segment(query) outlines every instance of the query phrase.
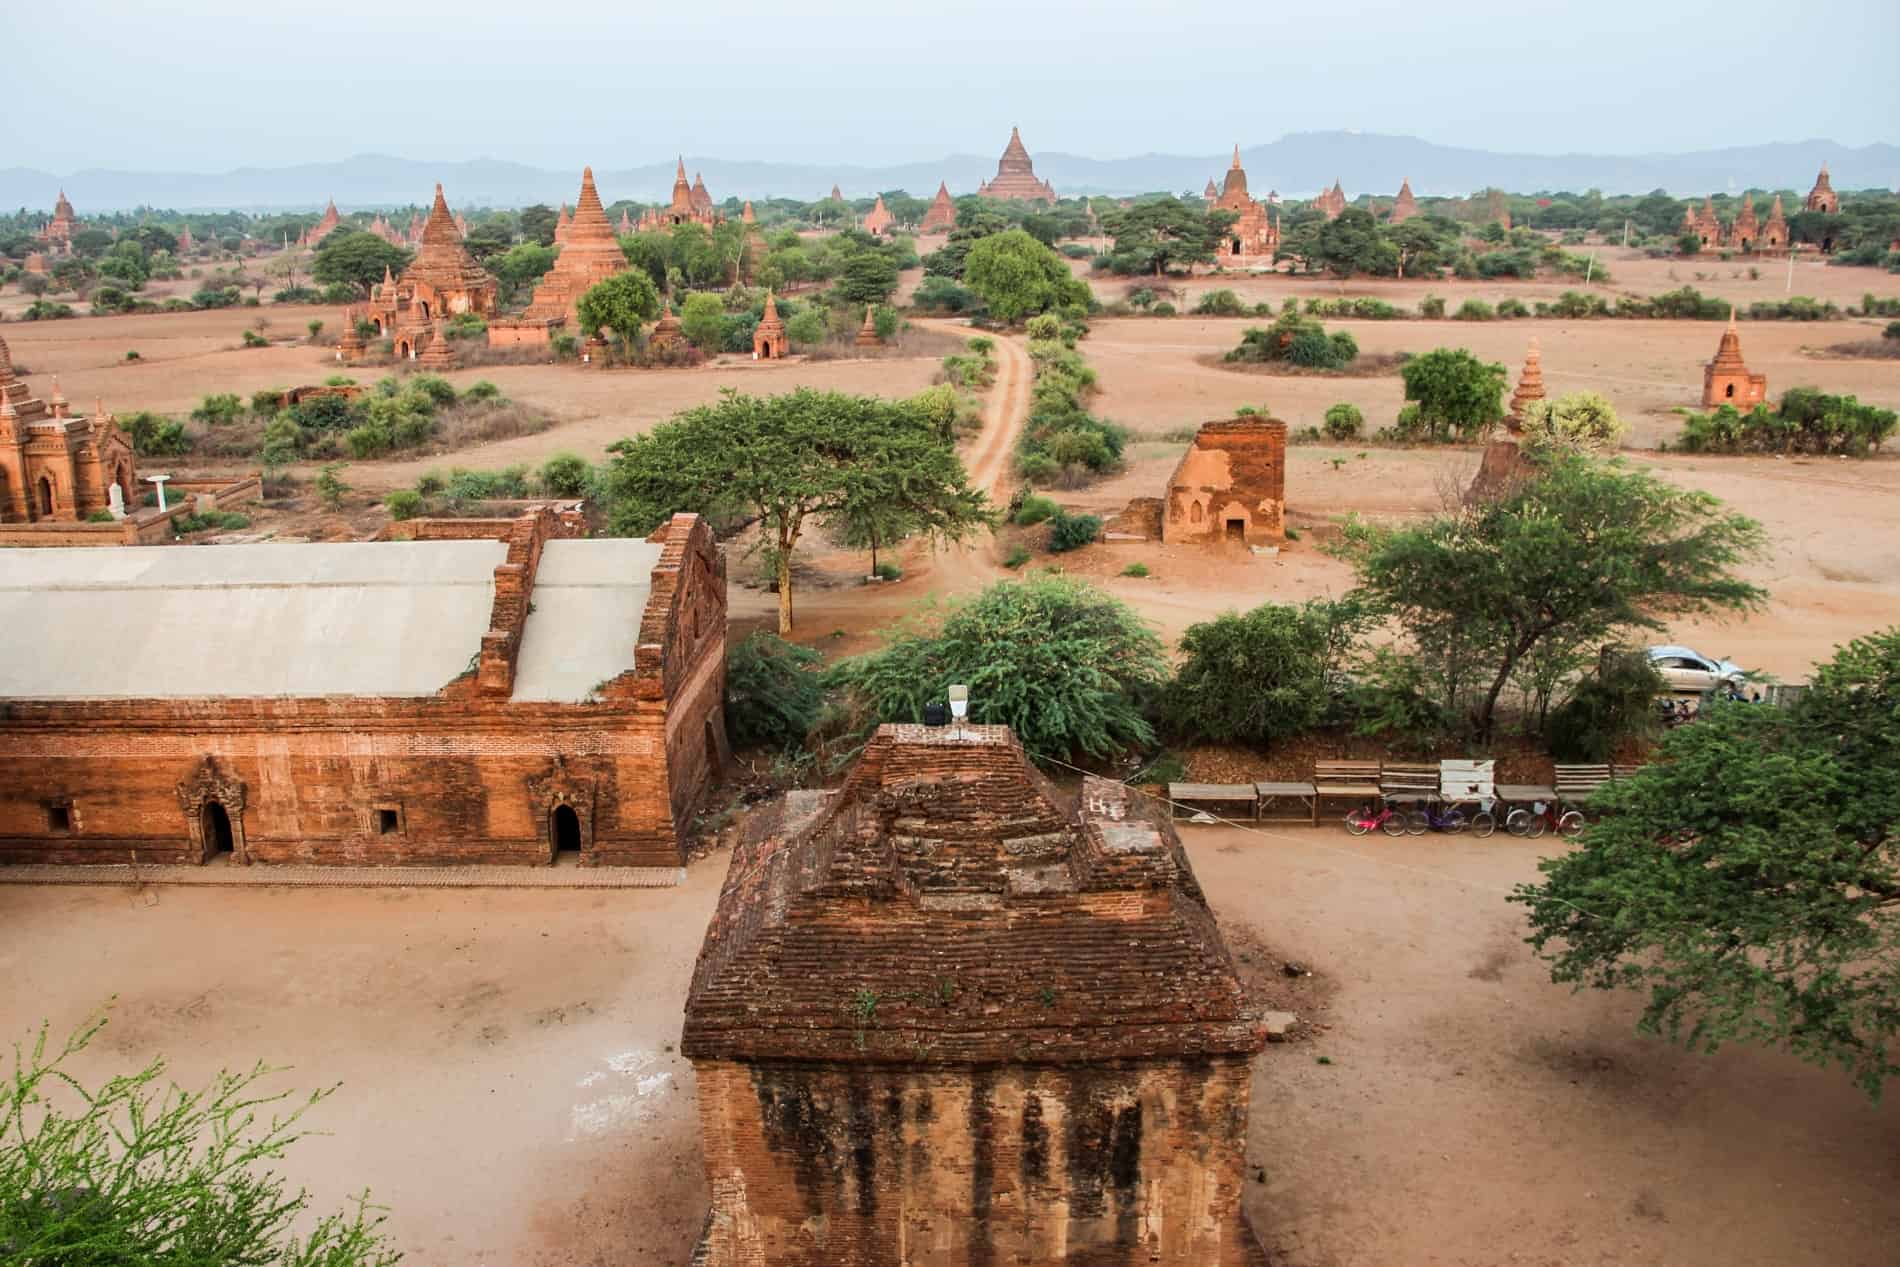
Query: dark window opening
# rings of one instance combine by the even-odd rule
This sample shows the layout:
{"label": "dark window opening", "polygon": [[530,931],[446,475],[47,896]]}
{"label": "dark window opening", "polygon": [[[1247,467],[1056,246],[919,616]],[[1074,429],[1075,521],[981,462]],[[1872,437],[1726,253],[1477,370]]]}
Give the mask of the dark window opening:
{"label": "dark window opening", "polygon": [[551,828],[554,850],[557,855],[565,853],[578,853],[581,848],[581,831],[577,813],[571,806],[563,804],[555,807],[551,817]]}
{"label": "dark window opening", "polygon": [[55,832],[63,833],[72,831],[72,814],[70,806],[55,805],[47,808],[49,830]]}
{"label": "dark window opening", "polygon": [[206,803],[202,812],[202,822],[208,854],[212,855],[232,853],[234,848],[234,838],[230,819],[224,806],[220,802],[212,801]]}
{"label": "dark window opening", "polygon": [[376,812],[376,822],[378,833],[382,835],[397,834],[400,829],[400,816],[398,810],[391,808],[378,808]]}
{"label": "dark window opening", "polygon": [[1225,525],[1227,540],[1245,543],[1245,520],[1235,518],[1227,520]]}

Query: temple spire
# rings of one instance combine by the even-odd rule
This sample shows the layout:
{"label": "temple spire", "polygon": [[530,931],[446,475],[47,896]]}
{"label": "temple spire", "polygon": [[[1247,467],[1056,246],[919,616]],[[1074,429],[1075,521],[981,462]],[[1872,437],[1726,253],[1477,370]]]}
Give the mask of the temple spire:
{"label": "temple spire", "polygon": [[1231,167],[1236,170],[1241,168],[1240,146],[1236,143],[1234,147]]}

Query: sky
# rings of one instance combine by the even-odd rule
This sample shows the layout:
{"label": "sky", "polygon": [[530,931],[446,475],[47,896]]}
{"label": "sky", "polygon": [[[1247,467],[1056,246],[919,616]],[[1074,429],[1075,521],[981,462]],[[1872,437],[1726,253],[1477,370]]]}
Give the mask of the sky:
{"label": "sky", "polygon": [[1732,0],[1727,4],[1610,0],[1562,6],[1499,0],[1335,1],[1298,6],[1179,0],[1156,2],[821,0],[526,4],[518,0],[459,0],[456,4],[284,5],[232,0],[61,0],[56,5],[0,0],[0,49],[8,49],[0,167],[198,171],[332,161],[367,152],[443,162],[489,157],[550,167],[638,165],[674,156],[890,163],[996,151],[996,138],[1018,123],[1033,149],[1107,158],[1146,153],[1199,153],[1236,140],[1252,146],[1303,130],[1359,129],[1487,150],[1635,154],[1823,138],[1849,145],[1900,140],[1900,0]]}

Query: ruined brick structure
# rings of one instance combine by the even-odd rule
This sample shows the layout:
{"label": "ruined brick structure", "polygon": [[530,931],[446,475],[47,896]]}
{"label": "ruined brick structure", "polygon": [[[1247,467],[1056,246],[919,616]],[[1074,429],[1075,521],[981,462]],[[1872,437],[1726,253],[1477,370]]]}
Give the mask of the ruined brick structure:
{"label": "ruined brick structure", "polygon": [[181,228],[177,241],[177,257],[181,259],[192,253],[195,247],[189,224],[185,223]]}
{"label": "ruined brick structure", "polygon": [[55,378],[49,401],[34,398],[26,382],[14,374],[8,346],[0,337],[0,523],[77,522],[103,510],[119,518],[137,506],[140,494],[131,443],[99,402],[91,419],[73,416]]}
{"label": "ruined brick structure", "polygon": [[1761,245],[1764,250],[1783,250],[1789,246],[1789,233],[1781,197],[1778,193],[1774,199],[1768,219],[1762,227]]}
{"label": "ruined brick structure", "polygon": [[1346,209],[1348,202],[1340,183],[1336,178],[1335,185],[1329,190],[1324,191],[1314,200],[1314,204],[1322,211],[1328,220],[1336,219]]}
{"label": "ruined brick structure", "polygon": [[1816,180],[1804,202],[1804,210],[1829,214],[1839,213],[1840,207],[1839,197],[1832,187],[1828,169],[1825,162],[1821,167]]}
{"label": "ruined brick structure", "polygon": [[639,220],[639,228],[643,231],[662,229],[692,223],[709,229],[723,222],[724,217],[718,214],[701,177],[696,173],[693,183],[688,184],[681,156],[678,163],[670,201],[668,207],[648,209]]}
{"label": "ruined brick structure", "polygon": [[1478,471],[1462,499],[1467,505],[1500,497],[1536,472],[1522,450],[1522,440],[1524,411],[1533,403],[1548,398],[1541,370],[1541,353],[1537,339],[1532,337],[1517,385],[1510,399],[1503,435],[1494,435],[1487,445]]}
{"label": "ruined brick structure", "polygon": [[1746,252],[1755,251],[1760,245],[1760,228],[1751,193],[1745,193],[1743,203],[1728,231],[1729,244],[1735,249]]}
{"label": "ruined brick structure", "polygon": [[1012,135],[999,161],[996,177],[979,185],[977,192],[983,196],[1001,199],[1036,201],[1052,204],[1057,200],[1052,184],[1035,176],[1032,160],[1021,140],[1018,128],[1012,127]]}
{"label": "ruined brick structure", "polygon": [[73,207],[62,189],[58,194],[52,218],[41,229],[36,236],[51,254],[58,256],[70,255],[72,251],[72,237],[79,224]]}
{"label": "ruined brick structure", "polygon": [[861,349],[875,349],[881,347],[883,342],[876,332],[873,306],[867,304],[863,322],[854,339],[854,346]]}
{"label": "ruined brick structure", "polygon": [[487,324],[490,345],[546,344],[554,332],[568,326],[568,332],[583,337],[593,333],[579,330],[578,304],[580,296],[597,283],[626,269],[628,264],[606,215],[589,168],[584,168],[580,194],[565,241],[553,267],[541,279],[527,308],[518,316],[493,319]]}
{"label": "ruined brick structure", "polygon": [[1720,340],[1716,356],[1705,365],[1705,382],[1701,407],[1709,409],[1725,404],[1732,405],[1744,412],[1765,401],[1767,396],[1766,375],[1749,373],[1742,358],[1734,308],[1732,307],[1729,323]]}
{"label": "ruined brick structure", "polygon": [[1418,215],[1420,211],[1409,183],[1409,178],[1403,178],[1402,183],[1390,212],[1388,222],[1395,225],[1402,223]]}
{"label": "ruined brick structure", "polygon": [[409,541],[204,546],[185,549],[0,550],[0,617],[20,646],[41,648],[0,665],[0,861],[205,863],[227,854],[234,863],[546,864],[565,852],[584,865],[680,866],[687,823],[726,751],[722,714],[726,590],[723,561],[703,521],[679,515],[647,541],[574,539],[572,521],[543,506],[516,519],[409,521]]}
{"label": "ruined brick structure", "polygon": [[882,726],[838,791],[796,793],[759,813],[735,852],[693,976],[681,1049],[694,1063],[711,1209],[695,1267],[1064,1267],[1136,1263],[1175,1267],[1265,1267],[1241,1207],[1251,1061],[1265,1037],[1178,838],[1119,782],[1086,778],[1077,810],[1066,810],[1006,727]]}
{"label": "ruined brick structure", "polygon": [[760,322],[755,326],[753,355],[755,360],[770,359],[781,359],[787,355],[789,347],[785,324],[778,314],[774,294],[769,290]]}
{"label": "ruined brick structure", "polygon": [[1210,178],[1205,187],[1202,196],[1204,201],[1210,204],[1218,200],[1220,192],[1214,181]]}
{"label": "ruined brick structure", "polygon": [[861,226],[865,232],[874,235],[889,235],[895,227],[895,218],[889,210],[880,194],[876,199],[874,207],[862,218]]}
{"label": "ruined brick structure", "polygon": [[675,313],[670,302],[664,305],[662,315],[648,335],[647,347],[650,352],[659,355],[671,354],[684,347],[687,342],[681,321]]}
{"label": "ruined brick structure", "polygon": [[940,187],[921,223],[920,230],[923,234],[947,233],[956,226],[956,208],[947,188],[947,183],[940,181]]}
{"label": "ruined brick structure", "polygon": [[1694,235],[1698,240],[1702,250],[1718,249],[1723,245],[1724,237],[1723,227],[1713,209],[1712,198],[1705,196],[1705,202],[1699,212],[1691,206],[1686,206],[1681,231],[1683,235]]}
{"label": "ruined brick structure", "polygon": [[1278,224],[1270,217],[1267,208],[1250,196],[1245,172],[1241,164],[1239,146],[1235,145],[1230,167],[1225,176],[1222,189],[1212,209],[1234,213],[1236,219],[1228,231],[1216,256],[1220,263],[1239,266],[1254,265],[1271,266],[1280,241]]}
{"label": "ruined brick structure", "polygon": [[1163,542],[1265,544],[1284,541],[1286,423],[1255,414],[1204,423],[1168,482],[1162,525]]}
{"label": "ruined brick structure", "polygon": [[400,277],[391,279],[386,268],[385,281],[376,287],[363,315],[391,342],[398,359],[425,360],[434,368],[452,367],[455,361],[450,340],[437,336],[437,322],[463,313],[489,318],[496,312],[498,284],[468,253],[447,206],[442,186],[437,184],[432,208],[419,251]]}

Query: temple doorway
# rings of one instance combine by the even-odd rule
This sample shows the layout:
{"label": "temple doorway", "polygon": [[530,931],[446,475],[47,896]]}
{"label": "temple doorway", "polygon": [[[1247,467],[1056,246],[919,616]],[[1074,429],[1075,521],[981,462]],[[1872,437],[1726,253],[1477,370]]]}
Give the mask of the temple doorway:
{"label": "temple doorway", "polygon": [[582,845],[580,822],[576,811],[570,805],[562,804],[555,807],[550,817],[550,836],[555,860],[559,860],[562,855],[578,856]]}
{"label": "temple doorway", "polygon": [[51,476],[44,476],[39,483],[40,499],[40,514],[44,517],[50,517],[54,514],[55,504],[54,484]]}
{"label": "temple doorway", "polygon": [[1225,532],[1226,538],[1230,543],[1245,544],[1245,520],[1237,518],[1228,518],[1225,523]]}
{"label": "temple doorway", "polygon": [[207,801],[201,812],[206,862],[220,855],[231,855],[234,850],[234,837],[229,816],[224,806],[218,801]]}

